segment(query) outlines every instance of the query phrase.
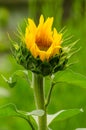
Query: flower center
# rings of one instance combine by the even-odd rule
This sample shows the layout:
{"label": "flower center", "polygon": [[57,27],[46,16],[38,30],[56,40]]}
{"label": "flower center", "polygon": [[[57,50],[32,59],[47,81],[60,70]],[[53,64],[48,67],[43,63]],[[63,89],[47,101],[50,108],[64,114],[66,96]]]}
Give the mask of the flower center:
{"label": "flower center", "polygon": [[47,51],[51,45],[52,43],[52,41],[47,39],[46,40],[42,39],[36,39],[36,43],[39,49],[43,51]]}

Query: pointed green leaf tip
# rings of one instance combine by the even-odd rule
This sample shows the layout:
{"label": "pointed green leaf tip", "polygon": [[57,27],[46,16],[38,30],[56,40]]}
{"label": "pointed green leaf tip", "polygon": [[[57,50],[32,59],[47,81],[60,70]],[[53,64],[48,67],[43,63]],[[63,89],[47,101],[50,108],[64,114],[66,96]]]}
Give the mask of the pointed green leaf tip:
{"label": "pointed green leaf tip", "polygon": [[82,110],[84,109],[71,109],[67,110],[62,110],[54,114],[50,115],[48,115],[48,124],[49,126],[52,122],[52,121],[56,120],[54,121],[59,121],[64,120],[71,117],[76,115],[84,111]]}
{"label": "pointed green leaf tip", "polygon": [[11,78],[10,76],[8,80],[5,76],[1,75],[1,76],[3,79],[11,88],[15,86],[16,84],[16,77],[12,76]]}

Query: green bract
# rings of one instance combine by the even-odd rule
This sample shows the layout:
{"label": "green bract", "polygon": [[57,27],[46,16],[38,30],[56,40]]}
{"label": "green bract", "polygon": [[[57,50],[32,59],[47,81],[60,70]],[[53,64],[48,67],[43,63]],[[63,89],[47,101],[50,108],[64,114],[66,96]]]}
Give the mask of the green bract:
{"label": "green bract", "polygon": [[59,55],[55,55],[55,56],[50,58],[49,61],[46,61],[46,60],[43,62],[41,61],[39,57],[35,58],[34,58],[30,52],[26,47],[23,42],[22,44],[20,44],[18,48],[14,47],[15,51],[14,56],[19,64],[23,66],[24,66],[25,69],[30,70],[35,73],[40,74],[44,76],[50,75],[58,71],[63,70],[66,66],[68,60],[66,51],[63,50],[65,49],[60,49],[60,51]]}

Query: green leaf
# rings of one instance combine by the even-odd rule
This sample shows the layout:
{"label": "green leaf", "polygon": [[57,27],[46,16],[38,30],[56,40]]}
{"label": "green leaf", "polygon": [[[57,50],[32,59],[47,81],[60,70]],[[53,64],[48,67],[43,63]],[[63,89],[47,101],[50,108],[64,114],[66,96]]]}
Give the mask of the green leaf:
{"label": "green leaf", "polygon": [[42,116],[44,113],[44,111],[42,110],[34,110],[31,112],[27,112],[18,110],[15,104],[9,103],[9,104],[1,106],[0,109],[0,117],[14,117],[14,116],[22,118],[26,120],[30,125],[33,130],[35,130],[35,129],[37,126],[36,122],[33,117],[32,115],[38,116]]}
{"label": "green leaf", "polygon": [[11,103],[0,107],[0,117],[4,117],[13,116],[20,116],[20,115],[17,111],[17,109],[15,105]]}
{"label": "green leaf", "polygon": [[9,116],[16,116],[25,117],[26,116],[27,117],[31,115],[38,116],[43,116],[44,115],[44,111],[42,110],[34,110],[30,112],[22,111],[18,110],[15,104],[11,103],[8,104],[0,107],[0,117],[2,117],[6,116],[4,117]]}
{"label": "green leaf", "polygon": [[13,73],[11,77],[10,76],[8,80],[5,76],[1,75],[1,76],[4,80],[7,84],[8,82],[8,84],[10,87],[14,87],[16,85],[17,81],[17,77],[21,77],[26,79],[29,84],[30,84],[30,81],[28,77],[28,71],[26,70],[17,70],[17,71]]}
{"label": "green leaf", "polygon": [[71,84],[85,88],[86,88],[86,77],[84,75],[74,72],[73,71],[69,69],[65,69],[64,71],[61,71],[56,74],[54,80],[56,83],[66,83]]}
{"label": "green leaf", "polygon": [[12,75],[22,77],[22,78],[26,79],[26,80],[30,85],[31,83],[31,82],[28,75],[29,75],[27,70],[18,70]]}
{"label": "green leaf", "polygon": [[30,112],[22,111],[18,110],[15,104],[9,103],[11,104],[4,105],[0,107],[0,117],[15,117],[13,116],[19,117],[24,119],[28,122],[32,129],[32,130],[36,130],[37,128],[37,123],[33,117],[33,116],[37,117],[35,116],[43,116],[44,115],[44,111],[42,110],[34,110]]}
{"label": "green leaf", "polygon": [[76,128],[78,129],[74,129],[77,130],[86,130],[86,128]]}
{"label": "green leaf", "polygon": [[84,111],[82,110],[84,109],[70,109],[68,110],[62,110],[54,114],[50,115],[48,115],[48,124],[49,126],[52,122],[53,121],[57,121],[64,120],[78,114]]}

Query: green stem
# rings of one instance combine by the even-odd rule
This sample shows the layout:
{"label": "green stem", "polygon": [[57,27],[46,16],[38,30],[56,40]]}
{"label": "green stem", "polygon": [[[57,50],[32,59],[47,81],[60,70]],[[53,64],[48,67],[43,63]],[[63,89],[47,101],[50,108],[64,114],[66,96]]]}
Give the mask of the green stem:
{"label": "green stem", "polygon": [[47,109],[48,104],[49,105],[52,93],[53,88],[55,84],[52,82],[51,83],[51,84],[48,95],[46,101],[45,106]]}
{"label": "green stem", "polygon": [[47,130],[47,119],[45,105],[44,89],[43,77],[41,75],[37,74],[34,74],[33,72],[32,80],[34,91],[34,95],[36,106],[37,109],[41,109],[45,111],[45,114],[42,116],[38,117],[38,130]]}

